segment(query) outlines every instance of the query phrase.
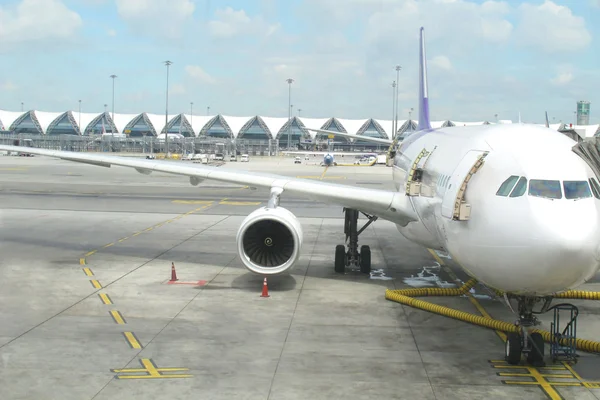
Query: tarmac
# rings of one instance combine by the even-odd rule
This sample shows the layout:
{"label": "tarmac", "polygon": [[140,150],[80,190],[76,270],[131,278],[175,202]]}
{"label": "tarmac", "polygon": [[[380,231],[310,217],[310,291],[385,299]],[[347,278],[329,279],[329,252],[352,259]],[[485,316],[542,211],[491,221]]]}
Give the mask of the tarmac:
{"label": "tarmac", "polygon": [[[298,217],[305,233],[301,256],[291,275],[268,278],[269,298],[261,298],[263,279],[245,270],[236,254],[235,235],[243,218],[268,200],[267,190],[207,181],[194,188],[185,177],[162,174],[143,175],[126,168],[104,168],[39,157],[0,157],[0,382],[0,399],[121,399],[144,398],[200,399],[556,399],[600,399],[600,357],[582,352],[575,367],[561,363],[544,368],[508,367],[504,362],[504,342],[496,332],[385,300],[385,289],[451,285],[468,279],[450,259],[403,239],[393,224],[379,219],[361,234],[358,243],[371,245],[373,271],[369,277],[357,271],[335,274],[333,267],[335,245],[344,243],[343,214],[339,207],[283,195],[281,203]],[[263,171],[345,184],[393,190],[390,169],[384,166],[323,168],[312,162],[294,165],[291,158],[251,158],[250,163],[226,163],[220,167]],[[510,322],[515,319],[507,307],[484,288],[477,286],[473,297],[423,299],[480,315],[482,309],[494,318]],[[577,337],[596,340],[600,331],[600,301],[573,301],[580,309]],[[579,289],[600,290],[599,276]],[[178,281],[169,283],[174,264]],[[543,315],[546,330],[553,316]]]}

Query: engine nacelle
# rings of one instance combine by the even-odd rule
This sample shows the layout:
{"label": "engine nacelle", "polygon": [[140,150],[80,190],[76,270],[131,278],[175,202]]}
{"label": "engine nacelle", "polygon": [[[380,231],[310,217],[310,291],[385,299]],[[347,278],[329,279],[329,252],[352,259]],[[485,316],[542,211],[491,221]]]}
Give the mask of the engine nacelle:
{"label": "engine nacelle", "polygon": [[238,248],[238,253],[245,267],[255,273],[266,275],[274,275],[282,273],[290,269],[299,258],[303,237],[301,225],[293,213],[283,207],[270,208],[264,207],[254,211],[244,219],[238,231],[236,239]]}

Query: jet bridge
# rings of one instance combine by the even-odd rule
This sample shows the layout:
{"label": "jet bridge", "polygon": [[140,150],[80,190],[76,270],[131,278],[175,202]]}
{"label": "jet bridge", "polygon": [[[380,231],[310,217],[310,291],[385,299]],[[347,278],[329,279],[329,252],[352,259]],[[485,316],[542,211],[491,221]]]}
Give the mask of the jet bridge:
{"label": "jet bridge", "polygon": [[600,138],[592,137],[593,138],[588,138],[572,147],[572,150],[583,159],[587,162],[590,167],[594,172],[597,178],[600,179]]}

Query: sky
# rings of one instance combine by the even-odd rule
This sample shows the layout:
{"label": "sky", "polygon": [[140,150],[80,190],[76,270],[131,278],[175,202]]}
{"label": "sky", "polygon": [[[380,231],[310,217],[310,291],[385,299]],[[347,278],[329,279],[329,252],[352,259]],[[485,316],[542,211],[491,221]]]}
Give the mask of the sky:
{"label": "sky", "polygon": [[398,85],[398,119],[407,119],[411,108],[415,119],[418,93],[418,38],[420,26],[425,27],[431,120],[480,121],[517,120],[520,112],[523,122],[543,123],[545,110],[552,122],[573,122],[577,100],[591,101],[590,123],[600,123],[600,76],[597,41],[600,31],[600,0],[547,1],[403,0],[0,0],[0,110],[20,111],[22,101],[26,110],[57,111],[77,110],[80,99],[83,112],[103,112],[105,103],[111,111],[114,81],[114,112],[133,114],[144,112],[164,114],[166,109],[167,59],[173,63],[168,68],[169,114],[186,113],[217,115],[287,117],[290,92],[293,115],[318,118],[393,118],[393,82],[397,77],[396,65],[400,65]]}

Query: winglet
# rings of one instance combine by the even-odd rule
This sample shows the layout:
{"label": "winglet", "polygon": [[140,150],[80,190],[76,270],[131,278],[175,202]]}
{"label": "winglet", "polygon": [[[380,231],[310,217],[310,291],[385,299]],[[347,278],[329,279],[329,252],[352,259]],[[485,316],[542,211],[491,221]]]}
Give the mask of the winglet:
{"label": "winglet", "polygon": [[548,129],[549,127],[549,123],[547,111],[545,113],[545,125]]}
{"label": "winglet", "polygon": [[431,129],[429,110],[427,78],[427,73],[426,54],[424,34],[424,28],[420,27],[420,50],[419,91],[419,113],[418,130]]}

